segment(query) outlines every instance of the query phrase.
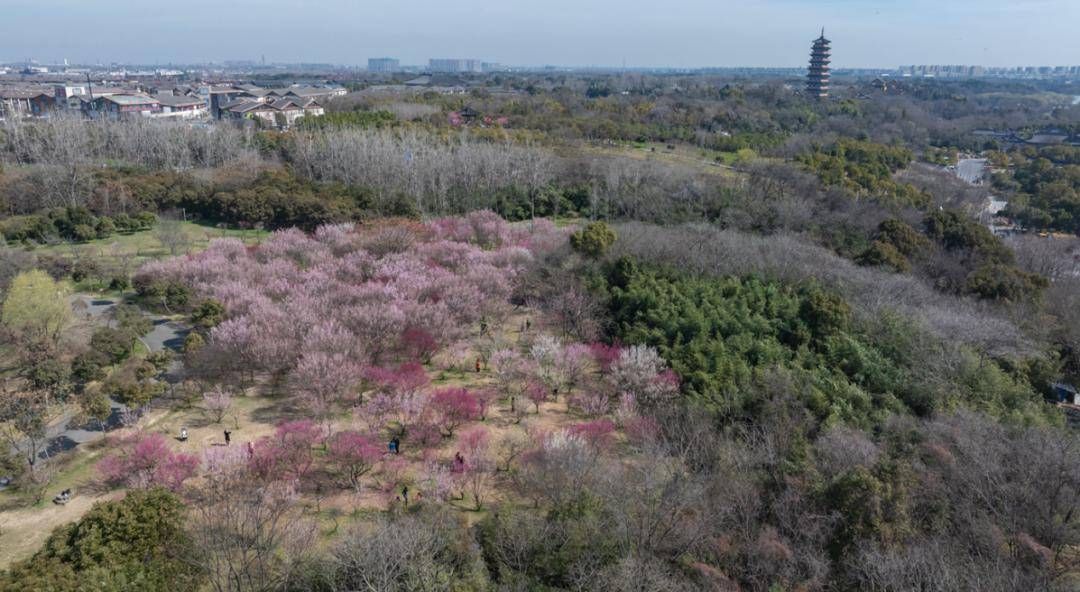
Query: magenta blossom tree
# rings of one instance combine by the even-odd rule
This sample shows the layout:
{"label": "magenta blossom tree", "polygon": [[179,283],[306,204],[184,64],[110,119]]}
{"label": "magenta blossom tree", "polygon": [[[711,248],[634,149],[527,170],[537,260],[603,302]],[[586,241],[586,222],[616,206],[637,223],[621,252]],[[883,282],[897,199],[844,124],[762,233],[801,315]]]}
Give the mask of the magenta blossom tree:
{"label": "magenta blossom tree", "polygon": [[391,403],[398,422],[399,434],[404,435],[412,424],[421,419],[427,408],[427,398],[424,391],[430,381],[423,367],[418,362],[407,362],[395,367],[370,367],[365,372],[365,377],[375,385],[377,391],[388,396],[382,403]]}
{"label": "magenta blossom tree", "polygon": [[592,420],[593,421],[576,424],[568,428],[568,432],[573,435],[579,436],[585,440],[589,445],[598,450],[605,450],[613,443],[616,426],[612,421],[605,419]]}
{"label": "magenta blossom tree", "polygon": [[481,407],[477,397],[465,388],[457,387],[450,387],[437,390],[431,395],[429,404],[436,416],[438,424],[444,435],[451,438],[456,428],[467,422],[478,420],[481,416]]}
{"label": "magenta blossom tree", "polygon": [[368,436],[355,431],[345,431],[337,434],[330,439],[327,452],[328,459],[336,468],[338,472],[349,484],[353,489],[359,492],[361,485],[361,478],[370,471],[373,467],[383,456],[383,448],[380,443]]}
{"label": "magenta blossom tree", "polygon": [[252,470],[264,479],[272,480],[302,479],[307,476],[314,464],[314,456],[312,448],[324,438],[324,433],[318,425],[309,420],[298,420],[281,423],[276,429],[273,435],[262,439],[255,444],[251,462]]}
{"label": "magenta blossom tree", "polygon": [[622,349],[619,345],[610,345],[597,342],[593,343],[588,346],[594,360],[599,367],[601,372],[606,374],[610,369],[612,364],[619,359]]}
{"label": "magenta blossom tree", "polygon": [[113,447],[116,452],[99,462],[98,469],[106,483],[118,487],[122,486],[140,488],[159,486],[178,491],[183,483],[194,475],[199,465],[199,459],[192,455],[174,452],[170,449],[164,436],[156,433],[137,433],[117,441]]}
{"label": "magenta blossom tree", "polygon": [[404,354],[410,359],[426,363],[430,362],[432,357],[439,350],[439,345],[435,337],[431,332],[419,327],[413,326],[409,326],[403,332],[401,336],[401,344]]}
{"label": "magenta blossom tree", "polygon": [[537,380],[529,381],[526,391],[526,395],[530,401],[534,404],[535,413],[540,413],[540,405],[545,402],[550,398],[550,393],[548,384]]}

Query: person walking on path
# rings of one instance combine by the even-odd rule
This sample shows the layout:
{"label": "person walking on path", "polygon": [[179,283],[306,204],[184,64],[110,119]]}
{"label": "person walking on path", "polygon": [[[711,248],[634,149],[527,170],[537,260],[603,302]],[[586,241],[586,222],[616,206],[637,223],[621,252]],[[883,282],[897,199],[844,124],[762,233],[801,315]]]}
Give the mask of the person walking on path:
{"label": "person walking on path", "polygon": [[231,441],[231,432],[227,430],[224,430],[224,440],[226,445],[229,445]]}

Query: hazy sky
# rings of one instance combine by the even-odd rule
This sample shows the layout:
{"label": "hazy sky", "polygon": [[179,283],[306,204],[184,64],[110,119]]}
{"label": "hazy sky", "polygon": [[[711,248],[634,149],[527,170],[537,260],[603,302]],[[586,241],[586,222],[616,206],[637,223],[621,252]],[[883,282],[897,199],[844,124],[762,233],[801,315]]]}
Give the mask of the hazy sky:
{"label": "hazy sky", "polygon": [[247,59],[287,62],[309,61],[361,64],[369,57],[392,56],[407,64],[425,63],[429,57],[470,57],[516,65],[736,66],[796,66],[805,63],[810,42],[823,26],[833,42],[836,66],[894,66],[905,64],[1080,65],[1080,0],[333,0],[0,0],[0,61],[24,60],[163,63]]}

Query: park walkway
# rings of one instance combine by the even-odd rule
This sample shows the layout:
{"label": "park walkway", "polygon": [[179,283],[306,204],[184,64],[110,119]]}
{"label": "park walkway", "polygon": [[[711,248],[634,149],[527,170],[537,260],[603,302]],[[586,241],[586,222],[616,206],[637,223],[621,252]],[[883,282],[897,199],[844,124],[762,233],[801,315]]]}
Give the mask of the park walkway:
{"label": "park walkway", "polygon": [[[128,411],[126,406],[110,398],[111,413],[105,421],[93,420],[83,425],[72,425],[77,413],[74,409],[67,410],[61,417],[50,423],[46,433],[48,444],[43,455],[48,456],[101,438],[110,430],[122,425],[122,415]],[[152,353],[168,349],[178,353],[189,330],[186,326],[159,315],[146,314],[153,324],[151,331],[139,338]],[[73,306],[88,319],[96,323],[107,324],[110,312],[119,304],[116,300],[81,294],[73,297]],[[164,376],[167,382],[174,383],[180,381],[181,363],[175,360]]]}

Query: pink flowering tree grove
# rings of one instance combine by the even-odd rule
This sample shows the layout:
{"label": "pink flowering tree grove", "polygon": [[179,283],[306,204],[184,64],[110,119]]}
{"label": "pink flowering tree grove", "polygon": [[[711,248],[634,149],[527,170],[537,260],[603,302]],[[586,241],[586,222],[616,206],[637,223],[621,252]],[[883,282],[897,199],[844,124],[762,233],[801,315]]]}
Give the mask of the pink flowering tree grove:
{"label": "pink flowering tree grove", "polygon": [[[225,308],[225,320],[212,329],[200,354],[223,372],[251,381],[260,372],[290,377],[293,390],[307,405],[320,409],[332,406],[355,385],[358,368],[390,367],[408,360],[427,362],[440,348],[468,336],[482,320],[500,319],[505,315],[515,279],[536,255],[542,255],[565,243],[567,231],[550,224],[510,225],[491,212],[476,212],[464,217],[439,219],[426,224],[406,223],[387,228],[370,229],[343,225],[326,226],[309,235],[295,229],[277,232],[258,246],[250,248],[237,239],[215,239],[204,252],[145,264],[136,274],[135,285],[148,286],[179,282],[192,290],[194,302],[212,298]],[[398,397],[405,415],[411,415],[418,405]]]}

